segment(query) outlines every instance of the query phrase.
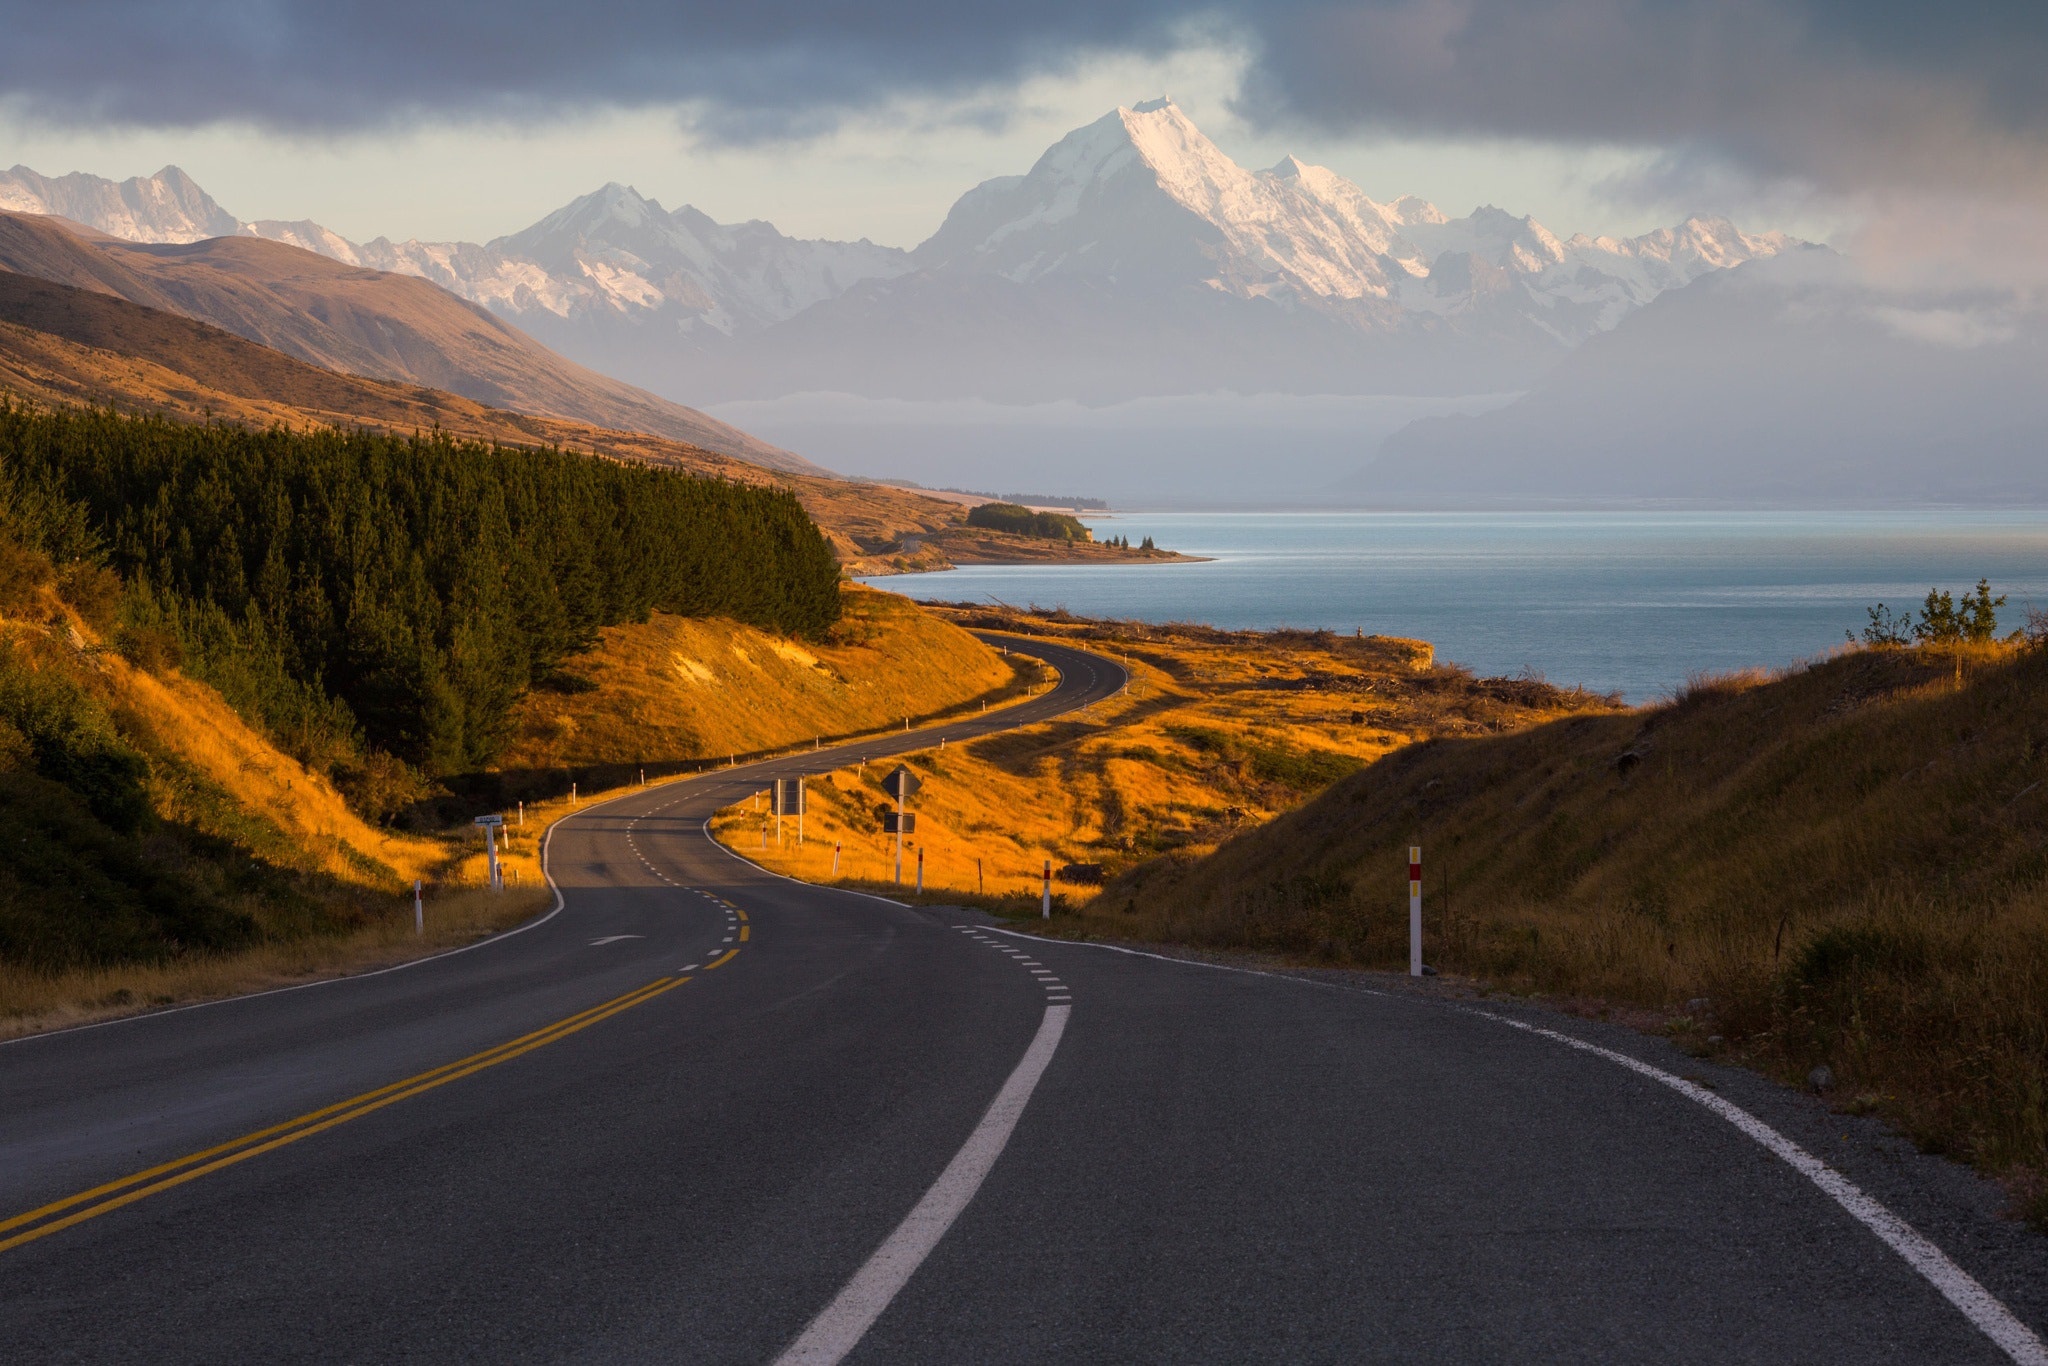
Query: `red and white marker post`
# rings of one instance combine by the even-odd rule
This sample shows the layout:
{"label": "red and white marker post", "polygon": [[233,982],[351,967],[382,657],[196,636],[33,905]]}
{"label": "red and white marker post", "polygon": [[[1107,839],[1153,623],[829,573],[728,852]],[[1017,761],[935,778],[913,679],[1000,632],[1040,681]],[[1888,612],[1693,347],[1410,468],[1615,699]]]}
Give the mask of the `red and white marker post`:
{"label": "red and white marker post", "polygon": [[916,879],[916,890],[921,895],[924,889],[924,850],[920,847],[917,852]]}
{"label": "red and white marker post", "polygon": [[1044,875],[1042,901],[1042,918],[1049,919],[1052,899],[1050,883],[1051,877],[1050,859],[1044,861]]}
{"label": "red and white marker post", "polygon": [[1417,978],[1423,976],[1422,936],[1421,847],[1411,845],[1409,871],[1409,909],[1410,975]]}

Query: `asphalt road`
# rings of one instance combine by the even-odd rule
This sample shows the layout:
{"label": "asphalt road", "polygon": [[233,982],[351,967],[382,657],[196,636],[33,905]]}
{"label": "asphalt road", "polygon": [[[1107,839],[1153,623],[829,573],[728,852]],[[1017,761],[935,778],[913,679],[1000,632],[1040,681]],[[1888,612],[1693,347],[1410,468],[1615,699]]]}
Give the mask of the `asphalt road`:
{"label": "asphalt road", "polygon": [[[1110,695],[1123,681],[1110,661],[1035,642],[1065,673],[1059,689],[1009,712],[635,792],[558,824],[548,853],[563,909],[518,933],[396,971],[0,1045],[0,1361],[773,1361],[796,1343],[863,1361],[1993,1362],[2025,1358],[2048,1316],[2048,1241],[2003,1220],[1985,1183],[1800,1097],[1601,1025],[1470,1007],[1379,979],[1247,972],[989,930],[986,918],[811,888],[766,874],[707,841],[708,814],[775,775],[824,769],[1049,716]],[[1926,1237],[1955,1277],[1913,1265],[1823,1187],[1832,1177]],[[1701,1101],[1733,1102],[1822,1169],[1804,1172]],[[1624,1061],[1685,1073],[1717,1089],[1691,1094]]]}

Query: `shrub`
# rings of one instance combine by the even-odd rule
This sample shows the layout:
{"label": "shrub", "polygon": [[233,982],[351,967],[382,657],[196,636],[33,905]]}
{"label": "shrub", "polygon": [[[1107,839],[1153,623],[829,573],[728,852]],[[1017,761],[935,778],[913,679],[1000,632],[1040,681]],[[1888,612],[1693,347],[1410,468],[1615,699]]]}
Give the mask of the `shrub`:
{"label": "shrub", "polygon": [[1021,505],[997,502],[978,505],[970,510],[967,517],[967,525],[1041,539],[1085,542],[1092,540],[1092,532],[1076,518],[1066,514],[1034,511]]}

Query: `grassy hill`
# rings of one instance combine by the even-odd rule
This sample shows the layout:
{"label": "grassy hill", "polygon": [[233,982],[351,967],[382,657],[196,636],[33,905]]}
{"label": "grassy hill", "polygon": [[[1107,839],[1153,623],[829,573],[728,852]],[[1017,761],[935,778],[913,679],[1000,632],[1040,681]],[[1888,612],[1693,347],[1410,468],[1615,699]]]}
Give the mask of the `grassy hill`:
{"label": "grassy hill", "polygon": [[[1426,642],[1303,632],[1228,632],[1187,625],[1162,627],[956,606],[938,611],[960,625],[1059,638],[1124,660],[1134,680],[1126,693],[1071,718],[918,754],[907,760],[927,781],[916,805],[928,887],[947,896],[1030,896],[1034,905],[1043,863],[1088,865],[1112,876],[1164,853],[1190,859],[1215,848],[1241,829],[1297,806],[1329,783],[1420,737],[1496,732],[1567,713],[1615,711],[1609,699],[1517,681],[1475,679],[1460,669],[1437,666]],[[768,851],[771,866],[805,877],[828,877],[833,841],[842,844],[841,880],[884,882],[892,872],[893,838],[882,833],[881,765],[835,773],[819,783],[807,848]],[[718,827],[751,856],[761,856],[758,816],[736,809]],[[1094,894],[1087,883],[1062,883],[1062,899],[1075,902]]]}
{"label": "grassy hill", "polygon": [[848,584],[843,590],[842,618],[821,641],[795,641],[737,623],[658,614],[646,622],[606,628],[597,647],[569,664],[573,684],[537,690],[522,701],[515,714],[514,737],[501,762],[504,770],[554,770],[674,764],[744,754],[879,729],[1011,696],[1018,676],[1003,657],[960,628],[921,611],[900,597]]}
{"label": "grassy hill", "polygon": [[1403,749],[1201,859],[1150,862],[1106,889],[1076,928],[1284,952],[1384,968],[1405,967],[1407,846],[1425,849],[1428,961],[1486,984],[1559,996],[1593,1013],[1624,1012],[1702,1051],[1753,1063],[1794,1082],[1824,1065],[1839,1104],[1885,1112],[1927,1148],[1952,1151],[2006,1176],[2035,1219],[2048,1224],[2048,648],[1859,650],[1780,677],[1748,676],[1699,683],[1670,705],[1562,720],[1510,735],[1443,739]]}
{"label": "grassy hill", "polygon": [[[0,845],[0,1037],[168,1002],[252,989],[456,942],[534,911],[534,895],[490,896],[449,885],[458,875],[462,843],[396,832],[361,819],[322,772],[297,763],[205,686],[160,663],[144,668],[107,639],[89,618],[105,610],[108,584],[90,575],[66,575],[10,538],[0,538],[0,819],[12,837]],[[412,937],[407,892],[414,877],[434,885],[428,934]]]}

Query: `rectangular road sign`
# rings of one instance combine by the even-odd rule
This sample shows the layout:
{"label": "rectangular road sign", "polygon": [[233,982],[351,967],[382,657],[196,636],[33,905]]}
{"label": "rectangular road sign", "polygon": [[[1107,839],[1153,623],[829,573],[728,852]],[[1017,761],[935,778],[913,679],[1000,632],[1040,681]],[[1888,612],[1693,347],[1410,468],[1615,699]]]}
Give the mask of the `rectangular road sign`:
{"label": "rectangular road sign", "polygon": [[804,781],[802,777],[776,779],[773,792],[774,814],[781,816],[798,816],[804,814]]}
{"label": "rectangular road sign", "polygon": [[492,814],[474,818],[473,824],[479,826],[487,826],[494,827],[503,825],[504,821],[502,815]]}
{"label": "rectangular road sign", "polygon": [[885,834],[902,834],[907,835],[915,833],[916,813],[907,813],[885,812],[883,818],[883,829]]}

